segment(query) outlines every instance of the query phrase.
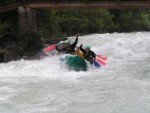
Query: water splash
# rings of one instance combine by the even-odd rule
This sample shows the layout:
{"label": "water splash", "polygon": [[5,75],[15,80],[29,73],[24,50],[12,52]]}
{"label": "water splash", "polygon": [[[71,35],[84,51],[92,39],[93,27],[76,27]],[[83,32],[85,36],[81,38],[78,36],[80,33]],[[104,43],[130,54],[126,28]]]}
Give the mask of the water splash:
{"label": "water splash", "polygon": [[[92,69],[92,67],[86,72],[77,72],[68,70],[59,60],[59,56],[50,56],[40,60],[35,60],[29,61],[25,60],[15,61],[0,64],[0,112],[3,113],[50,113],[48,112],[57,113],[59,112],[64,113],[68,112],[87,113],[100,113],[98,112],[107,113],[149,113],[150,109],[148,105],[150,104],[150,70],[150,32],[133,32],[133,33],[91,34],[93,35],[80,36],[78,45],[82,44],[90,43],[92,50],[97,53],[100,53],[108,57],[107,64],[100,69]],[[75,38],[74,37],[70,37],[71,42],[73,42]]]}

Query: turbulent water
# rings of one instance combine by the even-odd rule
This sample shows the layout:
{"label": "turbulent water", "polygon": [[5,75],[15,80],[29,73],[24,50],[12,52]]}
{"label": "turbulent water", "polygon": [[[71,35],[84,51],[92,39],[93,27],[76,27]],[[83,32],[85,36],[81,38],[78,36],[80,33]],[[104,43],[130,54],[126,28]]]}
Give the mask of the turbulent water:
{"label": "turbulent water", "polygon": [[[83,43],[84,44],[89,43],[93,51],[107,56],[108,58],[105,66],[103,66],[99,69],[91,68],[86,72],[77,72],[68,70],[59,60],[59,56],[50,56],[41,60],[25,61],[27,60],[14,61],[7,63],[0,64],[0,113],[150,113],[150,32],[135,32],[133,33],[123,33],[101,34],[96,34],[84,36],[80,36],[79,40],[79,44]],[[71,36],[70,40],[73,42],[75,38]]]}

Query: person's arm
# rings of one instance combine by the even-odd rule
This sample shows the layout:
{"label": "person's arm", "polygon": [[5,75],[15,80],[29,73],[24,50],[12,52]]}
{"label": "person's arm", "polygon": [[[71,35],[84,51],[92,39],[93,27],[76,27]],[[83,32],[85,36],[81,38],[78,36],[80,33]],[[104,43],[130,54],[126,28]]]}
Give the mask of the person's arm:
{"label": "person's arm", "polygon": [[92,51],[92,54],[93,58],[96,58],[96,54]]}
{"label": "person's arm", "polygon": [[71,43],[71,47],[75,49],[76,46],[78,42],[78,36],[80,35],[79,32],[76,36],[75,42],[72,44]]}
{"label": "person's arm", "polygon": [[96,59],[96,55],[92,50],[91,52],[92,58],[90,60],[91,65]]}
{"label": "person's arm", "polygon": [[96,59],[96,55],[92,50],[92,56],[94,58],[92,58],[94,62]]}
{"label": "person's arm", "polygon": [[80,49],[83,53],[87,52],[82,48],[83,45],[81,43],[80,48]]}

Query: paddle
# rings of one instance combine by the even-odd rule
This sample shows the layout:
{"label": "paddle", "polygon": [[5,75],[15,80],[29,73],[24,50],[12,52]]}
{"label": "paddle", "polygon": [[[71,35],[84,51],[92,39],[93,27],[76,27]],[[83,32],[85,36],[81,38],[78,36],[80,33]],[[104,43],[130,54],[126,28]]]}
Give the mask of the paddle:
{"label": "paddle", "polygon": [[103,60],[107,60],[107,57],[103,55],[99,54],[97,54],[97,57],[101,58]]}
{"label": "paddle", "polygon": [[43,49],[44,52],[47,52],[55,48],[55,45],[51,45]]}
{"label": "paddle", "polygon": [[[107,57],[99,54],[95,55],[99,58],[96,58],[96,61],[101,64],[103,65],[107,65],[106,64],[103,60],[107,60]],[[102,59],[102,60],[101,61],[101,59]]]}
{"label": "paddle", "polygon": [[95,67],[101,67],[101,65],[96,61],[92,62],[94,63]]}
{"label": "paddle", "polygon": [[103,65],[107,64],[106,63],[100,59],[96,58],[96,61]]}

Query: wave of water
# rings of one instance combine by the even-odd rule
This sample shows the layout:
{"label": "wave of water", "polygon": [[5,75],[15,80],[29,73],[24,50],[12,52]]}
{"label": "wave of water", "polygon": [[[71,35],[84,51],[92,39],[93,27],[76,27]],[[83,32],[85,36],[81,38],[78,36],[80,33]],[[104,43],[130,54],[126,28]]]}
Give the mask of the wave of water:
{"label": "wave of water", "polygon": [[[25,61],[27,60],[14,61],[7,63],[0,64],[0,113],[149,113],[150,111],[149,105],[150,105],[150,48],[150,32],[134,32],[132,33],[128,33],[96,34],[84,36],[79,37],[79,41],[78,45],[83,44],[89,43],[93,51],[107,56],[108,60],[106,61],[106,65],[99,69],[95,69],[91,68],[86,72],[76,72],[68,70],[66,66],[59,61],[59,56],[50,56],[41,60]],[[75,38],[70,36],[70,40],[73,42]]]}

